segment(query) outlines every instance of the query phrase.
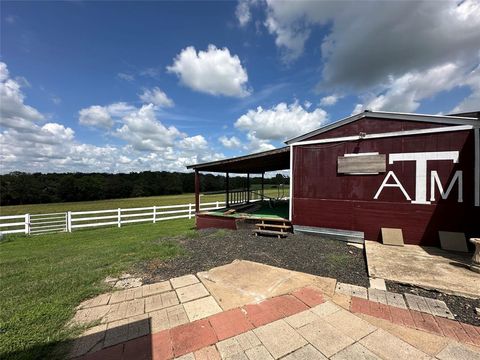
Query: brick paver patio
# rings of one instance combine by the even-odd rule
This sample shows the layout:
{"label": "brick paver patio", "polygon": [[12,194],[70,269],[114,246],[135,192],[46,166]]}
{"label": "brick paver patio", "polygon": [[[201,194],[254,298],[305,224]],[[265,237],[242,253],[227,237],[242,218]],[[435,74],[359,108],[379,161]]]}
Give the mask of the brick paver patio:
{"label": "brick paver patio", "polygon": [[454,320],[410,309],[402,305],[398,307],[374,301],[383,294],[373,295],[368,299],[337,293],[332,296],[326,295],[324,290],[314,286],[303,286],[284,294],[224,311],[202,282],[192,274],[187,276],[160,283],[100,296],[85,302],[80,306],[74,321],[79,322],[97,321],[101,324],[90,329],[76,341],[72,354],[82,360],[105,359],[225,359],[284,359],[288,360],[329,359],[480,359],[480,327],[460,323]]}

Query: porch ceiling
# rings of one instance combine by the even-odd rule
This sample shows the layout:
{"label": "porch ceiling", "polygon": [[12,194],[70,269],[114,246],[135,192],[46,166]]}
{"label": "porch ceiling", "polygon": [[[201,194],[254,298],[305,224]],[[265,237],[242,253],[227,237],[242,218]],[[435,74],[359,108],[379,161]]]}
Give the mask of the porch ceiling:
{"label": "porch ceiling", "polygon": [[187,166],[187,169],[192,169],[200,171],[239,173],[260,173],[280,170],[289,169],[290,165],[290,148],[288,147],[281,148],[253,154],[206,163],[191,165]]}

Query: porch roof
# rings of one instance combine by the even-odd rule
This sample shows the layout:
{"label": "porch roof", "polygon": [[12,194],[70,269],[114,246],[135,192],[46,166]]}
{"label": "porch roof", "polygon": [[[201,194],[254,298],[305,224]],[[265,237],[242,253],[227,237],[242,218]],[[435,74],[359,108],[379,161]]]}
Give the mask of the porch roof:
{"label": "porch roof", "polygon": [[287,146],[277,149],[231,158],[205,163],[191,165],[187,166],[187,169],[193,169],[199,171],[238,173],[261,173],[269,171],[273,171],[289,169],[290,165],[290,147]]}

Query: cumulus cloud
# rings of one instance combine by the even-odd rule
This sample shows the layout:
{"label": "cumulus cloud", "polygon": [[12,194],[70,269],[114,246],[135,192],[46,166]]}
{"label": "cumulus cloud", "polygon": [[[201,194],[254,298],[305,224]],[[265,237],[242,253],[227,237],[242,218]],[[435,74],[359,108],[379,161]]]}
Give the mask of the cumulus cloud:
{"label": "cumulus cloud", "polygon": [[296,101],[292,104],[280,103],[267,110],[260,106],[254,110],[250,110],[239,118],[235,123],[235,127],[248,133],[258,139],[265,140],[285,140],[313,130],[319,127],[327,118],[327,114],[323,109],[319,108],[309,111]]}
{"label": "cumulus cloud", "polygon": [[21,82],[11,78],[6,64],[0,61],[0,125],[16,128],[22,128],[29,127],[31,122],[43,120],[46,117],[36,109],[24,103],[25,96],[21,90]]}
{"label": "cumulus cloud", "polygon": [[340,96],[334,94],[332,95],[326,96],[321,99],[320,102],[320,106],[330,106],[335,105],[340,98]]}
{"label": "cumulus cloud", "polygon": [[219,95],[235,97],[243,97],[249,95],[250,91],[247,88],[248,77],[246,69],[242,65],[238,56],[231,54],[228,48],[220,49],[213,45],[209,45],[207,51],[197,51],[192,45],[184,49],[175,57],[172,65],[167,67],[168,72],[176,74],[182,83],[187,86],[196,91],[214,95]]}
{"label": "cumulus cloud", "polygon": [[106,107],[96,105],[86,108],[79,110],[79,120],[80,124],[89,126],[104,127],[108,128],[113,125],[113,121],[109,112]]}
{"label": "cumulus cloud", "polygon": [[238,138],[234,136],[230,137],[222,136],[219,138],[219,142],[225,147],[230,149],[237,148],[241,146],[241,142]]}
{"label": "cumulus cloud", "polygon": [[446,91],[463,84],[457,82],[462,76],[463,69],[454,63],[448,63],[443,65],[432,68],[425,72],[409,72],[397,78],[389,77],[389,83],[385,86],[385,90],[379,94],[366,96],[366,102],[363,104],[357,104],[353,112],[356,113],[366,110],[379,110],[403,112],[415,112],[423,100],[431,97],[441,90]]}
{"label": "cumulus cloud", "polygon": [[[106,132],[107,144],[100,146],[83,143],[76,138],[74,130],[62,124],[50,122],[42,124],[45,116],[35,109],[24,103],[25,96],[22,92],[19,83],[10,78],[7,66],[0,62],[0,73],[2,97],[1,102],[0,160],[2,173],[13,171],[40,172],[61,172],[70,171],[93,172],[125,172],[147,170],[186,171],[185,166],[194,163],[217,160],[225,156],[221,153],[213,151],[202,136],[187,136],[174,127],[164,126],[157,118],[154,104],[145,105],[140,108],[121,102],[114,103],[106,106],[93,106],[81,110],[79,116],[85,124],[99,127],[100,123],[113,127],[118,124],[117,128]],[[110,145],[107,140],[112,136],[125,140],[125,145]],[[4,109],[4,99],[9,105],[8,109]]]}
{"label": "cumulus cloud", "polygon": [[170,107],[174,106],[174,104],[173,100],[168,97],[165,92],[164,92],[160,89],[157,87],[152,88],[154,89],[145,89],[143,93],[139,95],[139,98],[145,103],[151,103],[158,106],[163,107]]}
{"label": "cumulus cloud", "polygon": [[154,151],[163,150],[165,147],[172,146],[176,138],[182,136],[181,132],[173,126],[168,127],[164,126],[161,122],[156,119],[155,109],[153,104],[147,104],[149,105],[144,105],[139,109],[128,114],[122,119],[123,125],[115,131],[115,135],[130,143],[136,150],[147,150]]}

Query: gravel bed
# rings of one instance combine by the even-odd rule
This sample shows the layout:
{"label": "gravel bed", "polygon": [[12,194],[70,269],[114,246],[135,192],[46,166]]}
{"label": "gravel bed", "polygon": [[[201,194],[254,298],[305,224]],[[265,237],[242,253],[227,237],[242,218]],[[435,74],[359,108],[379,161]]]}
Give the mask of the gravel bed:
{"label": "gravel bed", "polygon": [[218,266],[230,263],[236,259],[248,260],[320,276],[334,278],[341,282],[364,286],[369,284],[365,258],[363,250],[340,241],[318,236],[301,234],[290,234],[287,238],[280,239],[273,237],[256,237],[248,230],[239,230],[235,231],[208,229],[195,232],[191,237],[177,237],[168,239],[179,242],[186,251],[185,255],[164,261],[154,260],[139,264],[136,271],[141,274],[144,282],[149,283],[163,280],[187,274],[205,271]]}
{"label": "gravel bed", "polygon": [[396,283],[390,281],[386,281],[387,289],[390,291],[400,293],[409,293],[425,297],[441,300],[445,302],[450,310],[455,316],[456,320],[473,325],[480,326],[480,316],[476,315],[475,307],[480,308],[480,299],[475,299],[445,294],[437,291],[424,289],[419,287]]}

